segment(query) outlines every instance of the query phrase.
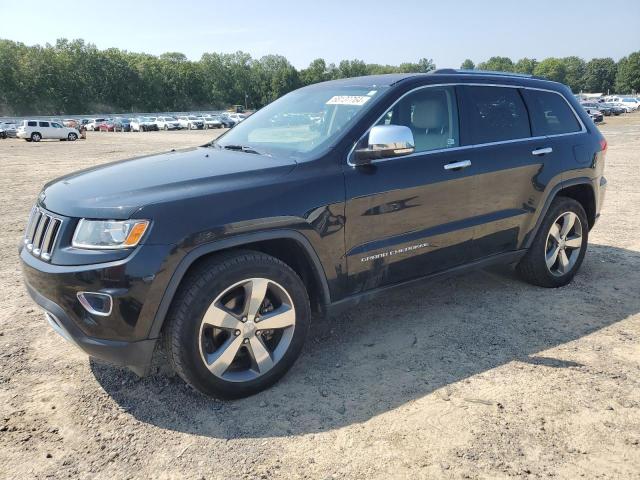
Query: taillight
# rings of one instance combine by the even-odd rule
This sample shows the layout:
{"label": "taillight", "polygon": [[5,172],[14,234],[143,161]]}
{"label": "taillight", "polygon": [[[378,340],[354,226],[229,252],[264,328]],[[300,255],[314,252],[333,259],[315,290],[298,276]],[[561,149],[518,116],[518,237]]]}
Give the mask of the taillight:
{"label": "taillight", "polygon": [[601,152],[606,153],[608,145],[607,142],[606,138],[603,137],[600,141]]}

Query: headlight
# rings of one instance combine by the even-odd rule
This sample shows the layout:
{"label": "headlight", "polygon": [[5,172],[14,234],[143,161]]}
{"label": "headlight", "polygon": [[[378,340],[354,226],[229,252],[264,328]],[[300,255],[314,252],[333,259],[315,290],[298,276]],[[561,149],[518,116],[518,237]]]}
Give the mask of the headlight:
{"label": "headlight", "polygon": [[147,229],[149,224],[148,220],[127,220],[123,221],[99,220],[93,220],[81,219],[76,228],[72,241],[73,247],[89,249],[118,249],[135,247],[143,236]]}

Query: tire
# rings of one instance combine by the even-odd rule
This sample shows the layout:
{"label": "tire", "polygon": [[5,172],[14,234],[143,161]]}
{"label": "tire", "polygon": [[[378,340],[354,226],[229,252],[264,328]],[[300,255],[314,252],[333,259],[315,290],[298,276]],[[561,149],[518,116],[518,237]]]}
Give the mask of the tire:
{"label": "tire", "polygon": [[[531,246],[516,268],[521,277],[528,282],[535,285],[550,288],[556,288],[569,284],[582,264],[587,249],[588,241],[589,227],[586,214],[581,204],[574,199],[558,196],[552,202],[538,230]],[[565,233],[565,227],[571,226]]]}
{"label": "tire", "polygon": [[[274,257],[250,250],[237,250],[214,256],[204,261],[185,277],[169,311],[163,334],[166,353],[170,363],[176,372],[187,384],[207,395],[228,399],[245,397],[259,392],[274,384],[287,372],[301,352],[310,324],[310,307],[308,295],[303,282],[289,266]],[[258,302],[247,302],[246,292],[261,289],[254,286],[267,285],[265,300],[259,301],[262,295],[257,295]],[[286,327],[274,327],[270,330],[259,330],[269,317],[290,325]],[[202,322],[208,312],[211,323],[224,326],[220,329]],[[255,323],[251,319],[252,304],[260,315]],[[232,316],[215,306],[224,305],[228,312],[233,308]],[[224,313],[217,317],[211,312]],[[243,311],[250,312],[243,318]],[[270,307],[271,317],[267,316]]]}
{"label": "tire", "polygon": [[41,134],[37,132],[33,132],[30,137],[31,141],[36,142],[40,142],[42,138]]}
{"label": "tire", "polygon": [[73,133],[69,133],[68,138],[69,141],[76,141],[78,137],[75,133],[71,132]]}

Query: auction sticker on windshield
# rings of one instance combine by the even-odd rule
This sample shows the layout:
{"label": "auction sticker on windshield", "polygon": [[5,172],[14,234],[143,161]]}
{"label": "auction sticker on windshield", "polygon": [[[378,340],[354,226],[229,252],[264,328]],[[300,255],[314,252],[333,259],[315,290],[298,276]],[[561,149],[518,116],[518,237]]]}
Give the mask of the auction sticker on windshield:
{"label": "auction sticker on windshield", "polygon": [[367,96],[334,96],[325,103],[328,105],[346,105],[361,106],[365,104],[371,97]]}

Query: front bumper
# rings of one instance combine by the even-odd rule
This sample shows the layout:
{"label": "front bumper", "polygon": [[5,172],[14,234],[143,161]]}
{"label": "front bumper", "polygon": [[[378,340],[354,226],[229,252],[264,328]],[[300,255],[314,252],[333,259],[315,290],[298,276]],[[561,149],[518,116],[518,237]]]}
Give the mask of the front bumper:
{"label": "front bumper", "polygon": [[151,339],[133,342],[101,339],[88,336],[77,327],[60,306],[43,296],[27,283],[27,290],[32,299],[45,310],[45,317],[53,329],[64,338],[78,347],[90,356],[118,365],[126,366],[140,376],[144,376],[148,372],[151,362],[157,339]]}
{"label": "front bumper", "polygon": [[[25,247],[20,252],[24,280],[28,292],[33,299],[48,315],[49,322],[56,331],[90,355],[115,364],[126,366],[142,376],[150,365],[157,338],[151,338],[150,334],[158,307],[166,287],[171,269],[166,263],[172,246],[154,245],[146,246],[142,245],[124,259],[110,262],[86,265],[54,265],[33,256]],[[76,295],[80,292],[93,292],[111,295],[113,306],[109,315],[95,315],[82,306]]]}

